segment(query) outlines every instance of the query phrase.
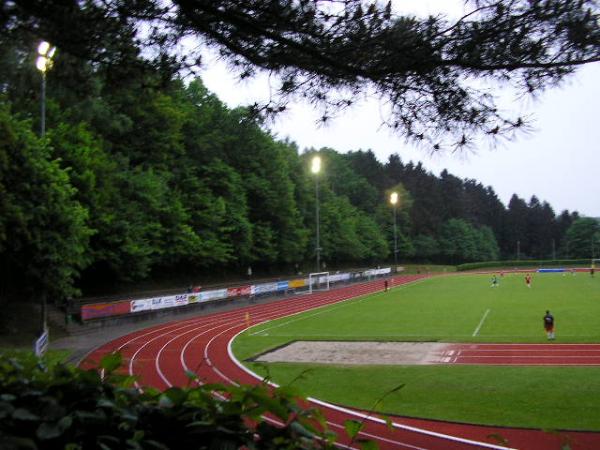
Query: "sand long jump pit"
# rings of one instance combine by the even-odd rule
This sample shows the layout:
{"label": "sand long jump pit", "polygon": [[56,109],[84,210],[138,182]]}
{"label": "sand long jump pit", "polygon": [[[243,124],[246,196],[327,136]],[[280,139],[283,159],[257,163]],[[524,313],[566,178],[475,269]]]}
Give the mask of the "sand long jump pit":
{"label": "sand long jump pit", "polygon": [[341,341],[295,341],[286,345],[260,355],[252,360],[258,362],[283,362],[337,364],[348,365],[416,365],[439,364],[447,344],[426,342],[363,342]]}

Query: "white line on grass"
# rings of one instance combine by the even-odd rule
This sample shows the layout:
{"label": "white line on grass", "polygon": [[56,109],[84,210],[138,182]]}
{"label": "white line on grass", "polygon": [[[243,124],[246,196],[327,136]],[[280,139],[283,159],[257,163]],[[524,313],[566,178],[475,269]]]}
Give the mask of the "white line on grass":
{"label": "white line on grass", "polygon": [[487,309],[478,325],[472,335],[473,337],[477,336],[482,326],[490,311],[490,309]]}

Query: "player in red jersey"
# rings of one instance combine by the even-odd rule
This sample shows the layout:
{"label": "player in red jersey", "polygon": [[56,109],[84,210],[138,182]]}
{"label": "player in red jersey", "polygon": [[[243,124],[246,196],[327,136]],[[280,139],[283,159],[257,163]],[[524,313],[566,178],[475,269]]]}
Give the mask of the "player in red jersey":
{"label": "player in red jersey", "polygon": [[528,272],[528,274],[526,274],[525,281],[528,288],[532,287],[531,286],[531,276]]}

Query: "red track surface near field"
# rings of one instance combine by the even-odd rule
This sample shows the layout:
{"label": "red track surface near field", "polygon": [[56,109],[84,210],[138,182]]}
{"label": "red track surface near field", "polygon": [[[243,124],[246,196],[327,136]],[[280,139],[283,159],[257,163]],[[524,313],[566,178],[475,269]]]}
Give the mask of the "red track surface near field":
{"label": "red track surface near field", "polygon": [[600,344],[562,344],[552,343],[550,344],[449,344],[439,352],[437,363],[442,364],[466,364],[517,365],[550,365],[554,366],[575,365],[600,366]]}
{"label": "red track surface near field", "polygon": [[[247,327],[246,318],[249,313],[251,325],[382,290],[383,281],[379,280],[311,295],[304,295],[273,303],[249,306],[239,309],[148,328],[112,341],[91,352],[82,363],[82,367],[96,367],[101,355],[120,350],[126,362],[129,373],[138,376],[140,385],[165,389],[172,386],[185,386],[190,383],[184,371],[191,370],[204,382],[255,384],[261,382],[234,360],[229,348],[230,340]],[[563,442],[569,442],[573,450],[589,450],[600,449],[600,433],[564,432],[559,436],[536,430],[475,426],[397,417],[392,431],[381,419],[370,417],[365,419],[366,426],[361,433],[362,438],[377,440],[381,449],[444,450],[491,448],[499,449],[514,448],[533,450],[559,450]],[[450,362],[461,364],[508,364],[525,359],[515,346],[505,345],[470,344],[444,349],[457,359]],[[361,420],[360,412],[325,404],[312,399],[322,409],[332,430],[339,433],[341,443],[344,443],[343,421],[351,418]],[[600,363],[600,346],[572,345],[567,349],[569,355],[579,356],[579,350],[588,352],[580,355],[585,364]],[[522,346],[529,357],[548,361],[553,356],[548,349],[564,348],[553,344],[536,346]],[[396,276],[393,285],[417,281],[425,276]],[[563,364],[582,364],[579,359],[560,356],[555,360]],[[501,435],[509,443],[501,445],[487,435]],[[538,348],[544,352],[530,355],[531,348]]]}

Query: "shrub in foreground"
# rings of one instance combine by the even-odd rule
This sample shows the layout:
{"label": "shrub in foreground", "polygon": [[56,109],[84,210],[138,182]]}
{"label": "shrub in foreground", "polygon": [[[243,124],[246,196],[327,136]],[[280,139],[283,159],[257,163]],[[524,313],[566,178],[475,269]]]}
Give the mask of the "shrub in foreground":
{"label": "shrub in foreground", "polygon": [[[186,388],[171,388],[163,392],[150,388],[141,391],[133,387],[134,378],[117,373],[122,359],[116,354],[105,357],[101,363],[104,374],[103,379],[97,370],[84,370],[62,364],[49,364],[30,356],[0,355],[0,440],[3,449],[235,449],[298,449],[333,448],[333,434],[326,431],[325,422],[318,410],[301,408],[298,393],[289,387],[272,390],[267,385],[235,387],[212,384]],[[190,385],[197,385],[197,380],[190,373]]]}

